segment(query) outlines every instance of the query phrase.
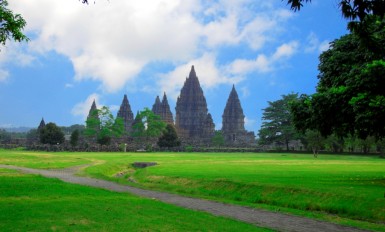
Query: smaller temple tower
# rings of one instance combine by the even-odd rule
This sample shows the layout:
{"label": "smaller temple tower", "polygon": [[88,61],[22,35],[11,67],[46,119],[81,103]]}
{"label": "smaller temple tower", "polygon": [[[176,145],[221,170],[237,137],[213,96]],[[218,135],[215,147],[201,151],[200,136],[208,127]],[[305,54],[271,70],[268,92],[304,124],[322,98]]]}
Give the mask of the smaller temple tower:
{"label": "smaller temple tower", "polygon": [[46,124],[44,120],[44,119],[43,117],[37,129],[37,132],[40,133],[40,131],[44,128]]}
{"label": "smaller temple tower", "polygon": [[[96,104],[95,100],[94,100],[89,111],[89,113],[87,117],[86,127],[88,128],[92,128],[96,130],[97,130],[101,129],[99,128],[98,127],[100,123],[100,119],[98,113]],[[98,122],[99,120],[99,124]]]}
{"label": "smaller temple tower", "polygon": [[134,120],[133,111],[132,113],[131,107],[128,100],[127,95],[125,94],[121,105],[119,110],[117,114],[117,117],[119,117],[123,119],[125,131],[127,132],[131,132],[132,131],[132,127]]}
{"label": "smaller temple tower", "polygon": [[95,100],[94,100],[89,111],[89,113],[87,117],[87,120],[91,118],[95,118],[99,119],[98,113],[97,112],[97,108]]}
{"label": "smaller temple tower", "polygon": [[234,84],[233,86],[226,104],[222,118],[222,132],[225,138],[226,144],[231,145],[251,145],[255,143],[255,136],[253,132],[249,132],[245,130],[244,123],[244,118],[245,118],[238,95],[235,89]]}
{"label": "smaller temple tower", "polygon": [[173,116],[169,106],[167,98],[166,93],[164,93],[162,101],[161,102],[159,96],[157,96],[154,104],[153,105],[152,110],[153,112],[161,117],[162,121],[167,122],[165,123],[173,125],[174,123]]}

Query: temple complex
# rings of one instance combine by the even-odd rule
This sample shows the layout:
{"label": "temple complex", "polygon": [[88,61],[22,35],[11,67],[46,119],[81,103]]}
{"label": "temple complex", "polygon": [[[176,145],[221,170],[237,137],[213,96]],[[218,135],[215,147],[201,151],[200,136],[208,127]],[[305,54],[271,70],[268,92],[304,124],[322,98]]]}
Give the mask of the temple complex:
{"label": "temple complex", "polygon": [[132,113],[131,107],[128,100],[127,95],[125,94],[121,105],[119,110],[116,116],[122,118],[124,123],[124,128],[126,132],[130,132],[132,131],[132,127],[134,120],[133,111]]}
{"label": "temple complex", "polygon": [[186,80],[183,87],[182,87],[180,95],[177,100],[176,107],[176,116],[175,125],[178,135],[182,141],[194,140],[203,142],[204,141],[208,141],[212,138],[214,134],[215,128],[211,114],[208,112],[206,100],[203,94],[203,91],[201,87],[197,76],[193,65],[192,67],[189,76]]}
{"label": "temple complex", "polygon": [[153,105],[152,110],[153,112],[161,117],[162,121],[167,122],[165,123],[173,125],[174,123],[173,116],[169,106],[166,94],[164,92],[163,98],[161,103],[159,96],[157,96],[154,104]]}
{"label": "temple complex", "polygon": [[222,117],[222,133],[225,139],[225,144],[230,145],[244,145],[251,144],[255,141],[255,137],[254,132],[249,132],[245,130],[244,125],[244,120],[245,116],[244,116],[240,101],[234,85],[233,86],[226,104]]}
{"label": "temple complex", "polygon": [[[162,120],[168,124],[174,125],[179,138],[184,144],[199,145],[209,145],[214,135],[215,130],[215,126],[211,115],[208,111],[207,104],[204,94],[195,71],[194,66],[192,66],[189,75],[186,79],[176,103],[176,112],[175,123],[165,92],[162,100],[157,96],[151,110],[156,114],[159,115]],[[255,145],[255,137],[254,132],[249,132],[245,130],[244,123],[245,117],[235,86],[233,85],[222,116],[222,133],[224,137],[226,146],[233,146],[237,147]],[[131,135],[132,129],[135,119],[126,94],[125,94],[117,116],[123,119],[124,127],[129,138]],[[95,101],[93,102],[87,118],[95,117],[99,120],[98,114],[92,114],[93,111],[97,109]]]}

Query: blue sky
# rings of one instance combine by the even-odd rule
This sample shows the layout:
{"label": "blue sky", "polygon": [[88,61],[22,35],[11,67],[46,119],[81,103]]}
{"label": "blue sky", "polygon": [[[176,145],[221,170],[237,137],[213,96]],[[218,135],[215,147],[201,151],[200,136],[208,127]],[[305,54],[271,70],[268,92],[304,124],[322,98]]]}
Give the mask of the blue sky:
{"label": "blue sky", "polygon": [[341,15],[336,1],[313,0],[298,12],[291,12],[285,1],[277,0],[220,0],[214,1],[192,0],[143,0],[139,1],[99,0],[95,4],[85,5],[76,0],[57,1],[47,0],[31,0],[27,1],[10,1],[10,7],[25,18],[28,24],[25,31],[31,40],[27,43],[9,43],[0,49],[0,127],[37,127],[42,117],[48,122],[54,122],[61,126],[83,123],[94,98],[98,106],[107,105],[115,114],[126,93],[134,113],[153,104],[157,95],[167,93],[171,110],[175,113],[176,99],[192,65],[194,65],[217,129],[221,128],[223,111],[231,88],[234,83],[246,117],[246,128],[257,133],[260,127],[263,108],[267,107],[269,101],[278,100],[283,94],[296,93],[314,93],[317,80],[318,55],[328,47],[329,42],[347,33],[346,22]]}

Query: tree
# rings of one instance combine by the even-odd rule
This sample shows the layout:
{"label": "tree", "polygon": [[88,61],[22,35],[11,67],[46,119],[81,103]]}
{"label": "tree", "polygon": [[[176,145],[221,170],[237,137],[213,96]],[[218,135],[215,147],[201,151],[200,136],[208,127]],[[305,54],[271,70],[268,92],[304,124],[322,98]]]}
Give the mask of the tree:
{"label": "tree", "polygon": [[[317,92],[312,95],[302,95],[298,100],[293,102],[291,106],[295,127],[303,132],[309,129],[320,131],[324,137],[334,134],[342,138],[348,135],[357,135],[359,138],[364,139],[369,136],[373,136],[377,139],[382,139],[385,135],[385,93],[385,61],[381,59],[377,60],[377,54],[364,47],[360,46],[359,38],[354,34],[348,34],[331,43],[331,48],[321,54],[320,59]],[[382,47],[385,47],[385,36],[381,40]]]}
{"label": "tree", "polygon": [[159,115],[157,115],[147,108],[144,108],[144,110],[139,112],[136,116],[135,121],[133,127],[132,136],[136,138],[137,139],[144,139],[146,146],[149,146],[149,139],[152,138],[156,138],[160,136],[166,128],[166,123],[162,121]]}
{"label": "tree", "polygon": [[74,147],[78,145],[79,139],[79,129],[78,131],[77,129],[73,131],[70,138],[70,142],[71,146],[73,146]]}
{"label": "tree", "polygon": [[268,102],[269,106],[263,110],[262,124],[261,128],[258,133],[259,137],[259,144],[271,144],[275,142],[278,142],[286,145],[286,149],[289,150],[289,144],[290,140],[297,139],[299,135],[296,131],[294,126],[292,122],[292,118],[289,105],[291,102],[297,100],[299,94],[290,94],[286,95],[282,95],[282,99],[272,102]]}
{"label": "tree", "polygon": [[9,40],[13,40],[19,42],[26,41],[30,40],[22,33],[22,31],[26,24],[26,22],[22,17],[20,14],[15,14],[10,10],[7,8],[8,4],[7,0],[0,0],[0,43],[4,45],[5,45],[6,41]]}
{"label": "tree", "polygon": [[215,146],[219,147],[224,145],[225,143],[224,137],[221,131],[215,131],[215,133],[213,137],[212,138],[212,144]]}
{"label": "tree", "polygon": [[[373,15],[379,17],[384,18],[385,12],[385,2],[382,0],[340,0],[339,6],[341,10],[342,15],[347,19],[354,21],[354,20],[361,21],[361,22],[365,20],[367,16]],[[290,5],[291,9],[295,11],[300,10],[304,3],[311,2],[311,0],[288,0],[288,5]]]}
{"label": "tree", "polygon": [[325,138],[321,136],[321,134],[317,131],[311,130],[307,130],[303,139],[305,144],[306,144],[306,147],[311,149],[315,158],[319,157],[318,156],[319,150],[323,147],[325,142]]}
{"label": "tree", "polygon": [[118,138],[122,136],[124,132],[124,124],[122,119],[118,117],[115,119],[110,111],[108,107],[104,106],[100,109],[94,110],[91,114],[87,119],[86,124],[86,128],[84,132],[85,136],[96,138],[97,143],[101,145],[106,145],[110,144],[112,137]]}
{"label": "tree", "polygon": [[40,132],[40,142],[44,144],[49,144],[53,145],[56,144],[60,144],[64,142],[64,134],[58,126],[54,123],[51,122],[47,124],[46,125]]}
{"label": "tree", "polygon": [[158,143],[157,143],[159,147],[177,147],[181,145],[181,144],[180,140],[179,140],[175,129],[173,125],[169,124],[167,124],[166,128],[161,137],[159,137]]}

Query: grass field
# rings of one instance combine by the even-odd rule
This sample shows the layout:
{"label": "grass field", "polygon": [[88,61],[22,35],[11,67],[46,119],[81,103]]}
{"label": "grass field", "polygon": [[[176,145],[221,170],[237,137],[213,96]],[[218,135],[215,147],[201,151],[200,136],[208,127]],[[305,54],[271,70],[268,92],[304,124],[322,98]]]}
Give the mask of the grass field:
{"label": "grass field", "polygon": [[0,231],[22,231],[120,231],[248,231],[269,231],[266,229],[260,228],[244,223],[228,219],[212,216],[206,213],[193,211],[166,204],[153,200],[141,198],[127,194],[116,193],[103,190],[65,183],[55,179],[49,179],[34,175],[23,175],[16,172],[0,168]]}
{"label": "grass field", "polygon": [[[278,210],[315,218],[381,231],[385,231],[385,160],[378,157],[323,155],[316,159],[309,155],[301,154],[273,154],[255,153],[251,154],[235,153],[228,154],[210,153],[43,153],[19,151],[9,151],[1,150],[0,155],[0,163],[37,168],[60,168],[84,164],[91,164],[81,174],[151,189],[157,189],[191,196],[195,196],[272,210]],[[147,161],[158,162],[157,166],[141,169],[134,169],[131,164],[136,161]]]}

